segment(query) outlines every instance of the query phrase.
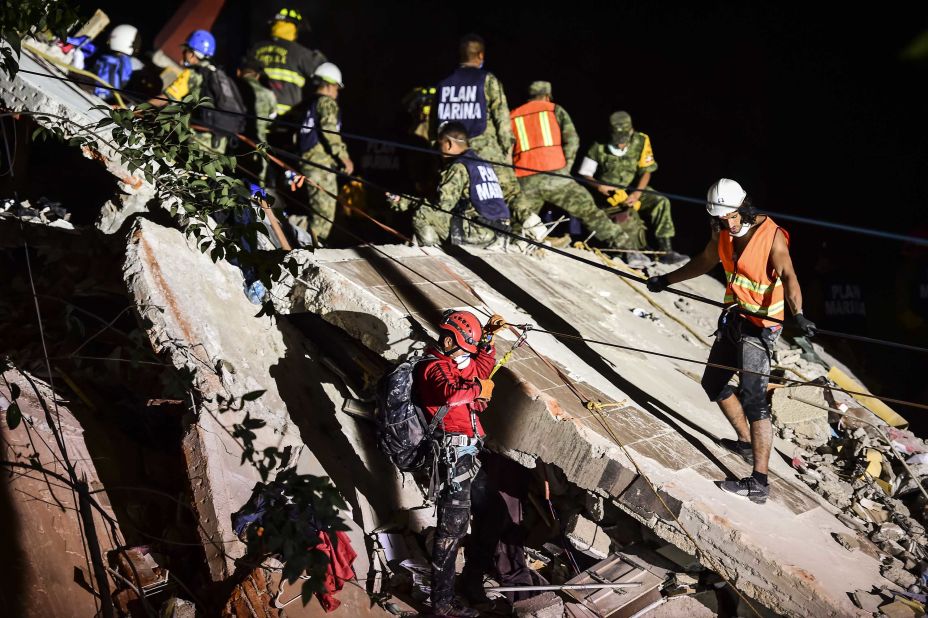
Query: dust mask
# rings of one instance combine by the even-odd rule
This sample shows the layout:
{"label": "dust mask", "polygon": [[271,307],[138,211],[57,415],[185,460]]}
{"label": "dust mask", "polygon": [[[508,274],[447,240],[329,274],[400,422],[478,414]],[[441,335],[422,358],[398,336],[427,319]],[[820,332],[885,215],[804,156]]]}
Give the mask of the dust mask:
{"label": "dust mask", "polygon": [[462,370],[469,366],[472,360],[471,356],[468,354],[464,354],[454,358],[454,360],[459,370]]}
{"label": "dust mask", "polygon": [[749,230],[753,225],[749,223],[743,223],[740,229],[737,233],[733,233],[729,232],[732,237],[743,237]]}
{"label": "dust mask", "polygon": [[627,153],[628,149],[628,145],[621,149],[611,144],[610,143],[607,147],[610,153],[615,156],[623,156]]}

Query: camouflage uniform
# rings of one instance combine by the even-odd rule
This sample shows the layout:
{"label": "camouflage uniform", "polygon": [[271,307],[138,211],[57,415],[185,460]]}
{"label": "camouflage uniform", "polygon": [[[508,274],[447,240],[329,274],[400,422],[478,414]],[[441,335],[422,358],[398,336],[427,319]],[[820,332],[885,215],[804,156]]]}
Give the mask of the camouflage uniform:
{"label": "camouflage uniform", "polygon": [[333,170],[338,169],[342,161],[348,159],[347,147],[337,132],[339,128],[339,109],[336,100],[328,96],[320,95],[317,104],[316,110],[319,120],[319,143],[301,155],[303,160],[323,166],[327,169],[304,163],[300,171],[308,180],[322,187],[324,191],[308,183],[309,205],[314,214],[307,217],[291,215],[289,219],[293,224],[304,229],[310,229],[319,240],[325,240],[329,235],[336,212],[338,188],[337,175]]}
{"label": "camouflage uniform", "polygon": [[[597,239],[616,248],[639,248],[636,241],[632,240],[622,227],[612,222],[597,206],[590,192],[573,179],[540,173],[518,178],[523,198],[519,204],[521,211],[514,209],[513,216],[518,221],[524,221],[527,216],[539,213],[544,203],[548,202],[562,209],[570,215],[578,218],[591,232],[595,232]],[[562,145],[567,165],[555,173],[569,176],[579,148],[579,137],[570,117],[562,107],[555,105],[554,114],[561,131]]]}
{"label": "camouflage uniform", "polygon": [[[469,138],[469,147],[479,157],[489,162],[505,162],[509,160],[514,142],[514,138],[511,127],[510,112],[502,84],[496,76],[487,72],[485,84],[485,94],[487,105],[487,123],[483,134]],[[517,220],[521,221],[516,213],[526,212],[527,208],[522,203],[520,186],[513,169],[507,166],[493,165],[505,199],[510,206]],[[437,105],[433,105],[431,111],[431,128],[430,135],[433,141],[437,136]]]}
{"label": "camouflage uniform", "polygon": [[[634,182],[640,173],[657,171],[658,165],[654,159],[649,137],[642,132],[633,132],[628,144],[627,151],[622,155],[612,154],[607,144],[595,143],[585,156],[597,163],[595,178],[603,182],[627,188],[629,194],[635,190]],[[628,217],[620,224],[629,234],[640,238],[640,249],[646,246],[645,235],[646,231],[642,219],[647,219],[656,238],[670,238],[676,234],[671,216],[670,201],[664,196],[649,192],[643,192],[640,199],[641,206],[639,211],[630,210],[626,213]],[[648,185],[647,189],[654,190],[653,186]]]}
{"label": "camouflage uniform", "polygon": [[[189,67],[183,69],[174,80],[164,91],[165,95],[172,100],[179,101],[191,94],[195,99],[199,97],[204,81],[201,71],[213,69],[211,63],[206,59],[202,59],[197,63],[197,68]],[[216,136],[212,133],[207,131],[195,131],[192,139],[206,150],[221,154],[225,153],[228,141],[225,136]]]}
{"label": "camouflage uniform", "polygon": [[[247,111],[261,118],[276,118],[276,98],[273,91],[261,84],[257,78],[249,76],[242,80],[251,88],[254,108]],[[267,143],[269,128],[272,121],[249,118],[245,133],[258,143]],[[268,163],[266,157],[254,152],[249,157],[251,166],[259,177],[259,184],[264,185],[266,178]]]}
{"label": "camouflage uniform", "polygon": [[[487,246],[497,239],[497,233],[482,225],[472,223],[468,220],[479,216],[476,210],[470,203],[470,179],[466,166],[458,162],[446,166],[442,171],[438,192],[440,197],[436,208],[419,204],[413,216],[413,226],[417,240],[420,245],[438,245],[448,240],[451,232],[452,221],[456,219],[462,223],[464,241],[469,244]],[[401,198],[395,209],[404,211],[418,204],[410,198]],[[453,217],[451,213],[462,201],[468,203],[462,212],[463,218]]]}

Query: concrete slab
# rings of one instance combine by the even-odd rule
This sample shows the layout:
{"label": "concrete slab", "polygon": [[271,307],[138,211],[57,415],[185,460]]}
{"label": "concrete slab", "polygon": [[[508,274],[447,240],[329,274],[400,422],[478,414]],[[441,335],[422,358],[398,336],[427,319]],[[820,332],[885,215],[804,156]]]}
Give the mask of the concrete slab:
{"label": "concrete slab", "polygon": [[[846,592],[883,582],[876,559],[849,556],[831,538],[830,533],[845,529],[793,475],[788,466],[774,461],[773,499],[761,507],[721,492],[713,481],[745,472],[731,456],[714,444],[717,437],[734,435],[727,423],[688,373],[702,373],[697,365],[532,333],[513,361],[497,374],[496,394],[483,419],[497,447],[527,466],[542,461],[559,467],[573,484],[606,495],[669,541],[686,550],[696,552],[665,508],[666,504],[697,539],[703,562],[731,579],[737,587],[769,607],[786,615],[856,615]],[[394,359],[424,345],[427,337],[414,332],[407,319],[410,315],[427,330],[443,308],[474,306],[504,315],[512,323],[532,323],[543,329],[624,344],[704,360],[708,348],[688,331],[711,333],[715,312],[693,305],[679,312],[672,297],[666,301],[684,325],[668,318],[654,321],[637,317],[631,310],[647,300],[619,278],[556,256],[537,257],[476,251],[448,256],[437,250],[392,246],[379,248],[399,262],[387,260],[370,249],[327,251],[299,255],[304,268],[294,289],[294,306],[310,310],[358,335],[373,350]],[[363,323],[352,318],[361,306],[369,322],[371,312],[385,326],[373,342]],[[693,286],[702,294],[721,296],[721,285],[699,279]],[[621,404],[608,410],[608,421],[586,407],[589,401]],[[504,333],[499,344],[502,354],[515,339],[515,334]],[[655,486],[661,499],[637,473],[629,455]]]}
{"label": "concrete slab", "polygon": [[[188,244],[182,233],[141,219],[131,233],[124,270],[126,282],[148,327],[147,332],[153,346],[174,367],[191,373],[195,385],[192,401],[196,417],[187,430],[183,445],[203,542],[213,579],[220,580],[231,574],[232,559],[243,554],[244,547],[231,530],[231,515],[246,502],[259,476],[253,467],[241,464],[242,446],[231,436],[232,426],[243,419],[245,412],[267,424],[257,432],[255,449],[292,446],[299,471],[330,477],[352,508],[345,516],[352,528],[352,545],[365,557],[364,530],[370,531],[401,508],[420,506],[422,497],[413,483],[405,482],[375,447],[370,431],[357,419],[341,411],[349,392],[337,377],[318,362],[324,356],[293,322],[254,316],[259,309],[244,297],[241,271],[225,262],[213,263],[209,257]],[[255,390],[266,391],[258,400],[245,403],[243,410],[222,412],[217,397],[238,397]],[[357,566],[359,577],[366,577],[369,566],[362,560]]]}
{"label": "concrete slab", "polygon": [[[74,465],[78,478],[84,479],[107,518],[94,509],[82,528],[77,496],[68,485],[39,471],[22,468],[3,467],[3,485],[0,500],[0,542],[3,548],[5,574],[0,585],[0,597],[4,615],[27,617],[97,615],[99,607],[95,594],[100,589],[91,565],[89,547],[95,546],[105,562],[107,552],[121,545],[120,532],[103,486],[83,437],[83,428],[63,401],[54,406],[55,395],[48,386],[36,381],[39,393],[51,410],[64,442],[67,459]],[[0,396],[7,397],[0,407],[4,411],[10,401],[6,383],[17,385],[21,392],[18,402],[24,421],[13,431],[7,426],[5,411],[1,429],[4,461],[30,465],[29,455],[34,454],[43,469],[63,477],[68,476],[63,457],[37,395],[28,382],[18,371],[8,370],[0,381]],[[109,591],[116,588],[110,581]]]}

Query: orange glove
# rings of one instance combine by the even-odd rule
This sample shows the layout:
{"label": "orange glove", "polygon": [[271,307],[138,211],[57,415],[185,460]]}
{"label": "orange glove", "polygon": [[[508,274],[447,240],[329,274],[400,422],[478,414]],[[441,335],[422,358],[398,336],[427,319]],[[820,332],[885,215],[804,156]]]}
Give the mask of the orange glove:
{"label": "orange glove", "polygon": [[477,397],[478,399],[489,400],[491,399],[494,387],[494,383],[492,380],[488,379],[475,378],[475,382],[476,382],[480,385],[481,389],[480,393]]}

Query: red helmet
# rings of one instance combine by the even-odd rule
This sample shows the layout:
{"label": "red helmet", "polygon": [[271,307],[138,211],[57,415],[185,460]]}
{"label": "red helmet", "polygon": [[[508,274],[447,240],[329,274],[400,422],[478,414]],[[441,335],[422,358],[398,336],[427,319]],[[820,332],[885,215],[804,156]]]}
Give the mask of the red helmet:
{"label": "red helmet", "polygon": [[445,331],[453,337],[458,347],[469,353],[476,353],[478,344],[483,334],[482,327],[477,317],[472,313],[465,311],[455,311],[449,310],[444,313],[439,326],[439,331]]}

